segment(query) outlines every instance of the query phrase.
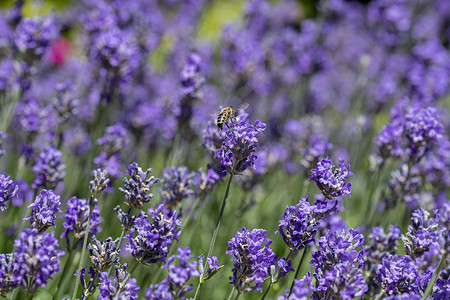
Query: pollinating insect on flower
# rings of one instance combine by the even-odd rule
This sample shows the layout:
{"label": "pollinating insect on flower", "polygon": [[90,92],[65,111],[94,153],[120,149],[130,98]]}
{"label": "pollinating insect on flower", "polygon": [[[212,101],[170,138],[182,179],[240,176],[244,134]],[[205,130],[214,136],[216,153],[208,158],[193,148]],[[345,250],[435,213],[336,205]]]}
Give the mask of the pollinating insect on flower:
{"label": "pollinating insect on flower", "polygon": [[255,163],[257,156],[253,154],[259,149],[258,140],[258,134],[263,133],[267,125],[258,119],[253,126],[245,122],[236,122],[225,134],[223,139],[221,148],[216,151],[216,156],[226,168],[229,173],[237,172],[238,173],[242,172],[249,167],[255,168]]}

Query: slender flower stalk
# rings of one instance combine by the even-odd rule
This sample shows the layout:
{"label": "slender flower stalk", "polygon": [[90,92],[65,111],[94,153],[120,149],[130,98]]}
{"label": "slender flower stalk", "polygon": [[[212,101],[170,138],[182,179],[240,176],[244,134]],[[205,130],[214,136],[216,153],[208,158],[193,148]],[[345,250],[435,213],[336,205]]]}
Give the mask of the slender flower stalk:
{"label": "slender flower stalk", "polygon": [[[212,256],[213,251],[215,243],[220,226],[224,211],[229,192],[231,184],[237,163],[238,162],[236,162],[230,175],[224,197],[219,215],[212,236],[210,243],[210,245],[207,256]],[[194,298],[196,300],[199,295],[199,291],[202,285],[203,275],[205,275],[201,273],[199,279],[199,284],[198,284]],[[206,269],[207,264],[206,260],[202,269]]]}

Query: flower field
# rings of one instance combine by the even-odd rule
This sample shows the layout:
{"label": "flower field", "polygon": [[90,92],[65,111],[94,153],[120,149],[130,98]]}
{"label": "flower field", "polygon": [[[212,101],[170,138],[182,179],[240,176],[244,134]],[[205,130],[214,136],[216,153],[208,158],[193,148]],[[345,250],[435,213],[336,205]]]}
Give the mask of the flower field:
{"label": "flower field", "polygon": [[446,0],[377,0],[367,1],[323,0],[144,0],[18,1],[4,4],[0,11],[0,244],[0,297],[16,300],[108,299],[269,299],[286,300],[315,299],[450,299],[450,2]]}

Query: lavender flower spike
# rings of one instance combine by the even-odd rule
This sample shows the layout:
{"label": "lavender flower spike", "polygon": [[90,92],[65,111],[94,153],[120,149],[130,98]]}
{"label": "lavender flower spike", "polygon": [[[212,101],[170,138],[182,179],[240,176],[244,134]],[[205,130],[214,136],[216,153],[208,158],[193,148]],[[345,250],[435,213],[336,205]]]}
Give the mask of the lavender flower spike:
{"label": "lavender flower spike", "polygon": [[267,276],[271,265],[275,263],[276,257],[269,245],[273,242],[266,237],[266,230],[258,229],[249,230],[245,228],[242,228],[242,232],[237,232],[235,237],[228,241],[229,246],[225,254],[232,254],[233,256],[232,260],[236,261],[233,270],[233,276],[230,277],[230,283],[234,284],[239,294],[246,293],[256,290],[262,292],[262,284]]}
{"label": "lavender flower spike", "polygon": [[64,170],[65,170],[65,166],[62,160],[62,152],[56,149],[54,145],[50,145],[43,149],[38,158],[35,164],[32,169],[36,176],[36,178],[31,186],[35,189],[42,187],[49,189],[54,189],[59,181],[62,181],[66,174]]}
{"label": "lavender flower spike", "polygon": [[355,176],[350,170],[350,164],[344,165],[344,160],[339,160],[339,168],[335,168],[331,160],[327,157],[318,163],[315,169],[312,169],[312,175],[309,181],[315,181],[318,187],[322,192],[327,199],[331,199],[337,197],[347,194],[351,197],[351,183],[345,180],[350,176]]}
{"label": "lavender flower spike", "polygon": [[[181,223],[177,218],[177,212],[175,211],[165,210],[164,203],[148,210],[148,214],[152,220],[150,221],[145,213],[141,211],[141,215],[135,219],[134,227],[130,233],[125,236],[129,241],[125,249],[130,252],[135,260],[142,264],[146,265],[158,262],[165,262],[169,250],[169,246],[176,240],[178,241],[178,237],[181,232],[180,227]],[[137,233],[137,237],[133,237],[134,233]]]}
{"label": "lavender flower spike", "polygon": [[253,126],[245,122],[235,122],[233,127],[225,133],[225,135],[223,139],[221,148],[216,151],[216,156],[226,168],[227,172],[233,173],[233,164],[237,163],[236,169],[235,171],[239,173],[242,172],[249,167],[255,168],[255,163],[257,156],[253,154],[259,148],[258,141],[258,134],[263,133],[267,125],[258,119]]}
{"label": "lavender flower spike", "polygon": [[1,171],[0,176],[0,208],[3,212],[6,208],[5,202],[6,202],[16,196],[18,191],[18,185],[14,184],[13,180],[10,180],[10,175],[8,175]]}
{"label": "lavender flower spike", "polygon": [[28,206],[33,208],[29,217],[25,218],[25,220],[29,220],[32,228],[38,229],[39,233],[44,232],[47,228],[51,226],[55,226],[56,213],[61,212],[59,207],[61,203],[60,200],[60,196],[55,194],[52,190],[47,190],[43,189],[34,202]]}
{"label": "lavender flower spike", "polygon": [[126,272],[127,264],[115,267],[115,275],[111,280],[109,277],[107,272],[103,272],[99,275],[100,283],[100,293],[97,299],[101,300],[122,299],[126,299],[133,300],[139,298],[137,293],[140,289],[135,278],[130,278],[120,291],[120,287],[124,282],[128,275],[128,272]]}
{"label": "lavender flower spike", "polygon": [[[15,240],[14,245],[17,249],[14,253],[15,261],[15,267],[18,271],[17,279],[20,279],[22,285],[31,292],[35,292],[38,287],[44,287],[47,285],[47,281],[55,274],[60,272],[60,262],[59,257],[64,256],[64,251],[60,249],[57,239],[54,236],[54,232],[38,234],[38,230],[26,228],[24,232],[20,233],[19,238]],[[33,278],[33,286],[28,286],[27,277]]]}
{"label": "lavender flower spike", "polygon": [[124,187],[118,189],[123,193],[126,200],[125,203],[131,207],[142,208],[143,204],[148,203],[153,198],[153,194],[149,193],[151,188],[155,183],[159,182],[159,179],[149,175],[152,171],[152,169],[147,169],[144,173],[135,161],[127,167],[127,171],[123,174],[128,174],[131,178],[129,179],[124,177],[123,181]]}

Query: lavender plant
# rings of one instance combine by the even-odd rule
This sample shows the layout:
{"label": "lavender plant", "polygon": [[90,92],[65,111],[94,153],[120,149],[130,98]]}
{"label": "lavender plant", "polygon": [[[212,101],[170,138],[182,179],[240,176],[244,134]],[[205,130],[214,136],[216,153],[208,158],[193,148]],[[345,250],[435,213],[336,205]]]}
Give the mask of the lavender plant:
{"label": "lavender plant", "polygon": [[[247,299],[449,299],[450,110],[447,103],[450,93],[450,7],[447,0],[298,1],[116,0],[67,1],[63,3],[18,0],[0,7],[0,289],[0,296],[9,299],[216,299],[243,297]],[[227,125],[217,126],[218,112],[226,106],[235,109],[222,111],[221,118]],[[249,104],[245,111],[237,109],[241,103]],[[227,282],[229,274],[236,293]]]}

